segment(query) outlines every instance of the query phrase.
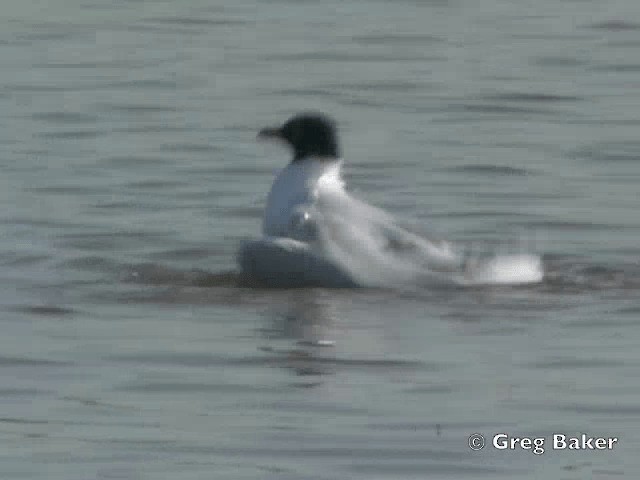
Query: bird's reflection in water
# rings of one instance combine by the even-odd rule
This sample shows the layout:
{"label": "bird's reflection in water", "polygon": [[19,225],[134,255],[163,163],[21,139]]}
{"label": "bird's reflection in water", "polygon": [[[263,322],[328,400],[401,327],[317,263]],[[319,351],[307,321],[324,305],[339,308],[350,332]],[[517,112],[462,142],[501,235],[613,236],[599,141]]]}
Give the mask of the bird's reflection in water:
{"label": "bird's reflection in water", "polygon": [[[261,349],[276,354],[280,358],[278,364],[293,371],[300,376],[315,376],[335,373],[335,357],[336,311],[325,292],[318,290],[301,290],[293,293],[285,299],[284,303],[265,313],[269,325],[261,330],[264,338],[270,340],[270,345]],[[274,346],[280,339],[294,344],[287,347],[281,348]],[[301,387],[310,387],[316,384],[300,384]]]}

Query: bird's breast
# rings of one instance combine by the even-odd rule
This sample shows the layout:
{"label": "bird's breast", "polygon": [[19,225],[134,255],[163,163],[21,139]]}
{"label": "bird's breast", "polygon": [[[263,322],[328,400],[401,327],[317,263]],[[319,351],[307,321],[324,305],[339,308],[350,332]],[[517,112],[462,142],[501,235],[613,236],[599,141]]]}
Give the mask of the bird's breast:
{"label": "bird's breast", "polygon": [[308,159],[302,161],[294,162],[285,167],[277,176],[268,195],[263,226],[263,233],[268,236],[281,237],[292,237],[292,220],[299,219],[302,209],[313,206],[323,191],[333,188],[342,188],[340,177],[340,161],[328,161],[313,159]]}

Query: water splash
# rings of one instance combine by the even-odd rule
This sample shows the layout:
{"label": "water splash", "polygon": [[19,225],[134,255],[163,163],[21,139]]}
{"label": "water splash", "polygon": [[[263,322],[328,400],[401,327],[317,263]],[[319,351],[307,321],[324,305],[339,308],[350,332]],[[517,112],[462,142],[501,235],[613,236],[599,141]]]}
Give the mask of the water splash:
{"label": "water splash", "polygon": [[464,253],[462,248],[444,240],[433,239],[405,228],[387,213],[352,197],[339,188],[333,194],[324,196],[317,203],[299,206],[288,230],[292,238],[263,237],[243,244],[239,253],[239,262],[244,275],[266,285],[281,287],[307,286],[346,287],[362,286],[367,287],[399,288],[433,284],[474,285],[520,285],[540,282],[544,275],[541,257],[528,253],[506,254],[476,254]]}

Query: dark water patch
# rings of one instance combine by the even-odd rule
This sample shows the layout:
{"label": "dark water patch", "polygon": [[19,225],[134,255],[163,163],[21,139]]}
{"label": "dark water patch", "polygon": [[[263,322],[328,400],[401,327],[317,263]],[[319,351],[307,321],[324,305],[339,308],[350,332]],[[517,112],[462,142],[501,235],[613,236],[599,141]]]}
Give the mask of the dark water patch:
{"label": "dark water patch", "polygon": [[137,125],[122,127],[115,128],[111,131],[114,133],[129,133],[133,134],[148,133],[188,133],[192,131],[192,129],[185,127],[176,126],[164,124],[151,124],[149,125]]}
{"label": "dark water patch", "polygon": [[567,193],[558,193],[554,194],[544,193],[505,192],[500,191],[488,192],[476,192],[464,191],[456,194],[460,196],[488,199],[499,200],[518,201],[521,205],[523,200],[549,200],[550,198],[557,199],[575,199],[577,195],[571,195]]}
{"label": "dark water patch", "polygon": [[18,255],[13,253],[11,254],[6,254],[0,255],[0,265],[10,267],[28,266],[33,265],[47,261],[53,257],[50,255],[24,254]]}
{"label": "dark water patch", "polygon": [[608,231],[619,230],[636,230],[638,227],[622,224],[610,224],[595,222],[584,222],[565,220],[544,220],[538,221],[534,220],[525,224],[533,228],[568,231],[582,231],[586,230],[591,231],[597,231],[604,230]]}
{"label": "dark water patch", "polygon": [[408,46],[412,45],[419,46],[424,46],[447,42],[447,38],[426,34],[410,34],[388,33],[375,33],[351,37],[353,42],[368,45],[403,45]]}
{"label": "dark water patch", "polygon": [[74,315],[78,313],[76,310],[64,307],[55,306],[51,305],[38,305],[34,306],[21,306],[13,307],[11,310],[18,312],[26,313],[31,314],[42,316],[55,317],[66,317]]}
{"label": "dark water patch", "polygon": [[29,41],[58,41],[67,40],[73,38],[76,34],[76,32],[44,32],[40,33],[30,33],[19,35],[18,39]]}
{"label": "dark water patch", "polygon": [[1,39],[0,40],[0,46],[26,46],[30,43],[29,42],[12,39],[13,40]]}
{"label": "dark water patch", "polygon": [[88,271],[115,272],[122,268],[119,263],[109,259],[97,256],[84,256],[62,262],[61,262],[60,266],[66,268]]}
{"label": "dark water patch", "polygon": [[238,175],[242,176],[249,175],[251,176],[256,175],[274,175],[284,166],[274,166],[274,167],[266,165],[233,165],[233,166],[226,164],[223,165],[217,164],[215,170],[226,175]]}
{"label": "dark water patch", "polygon": [[553,115],[557,114],[557,112],[553,110],[547,109],[498,104],[463,104],[459,105],[451,104],[447,109],[451,111],[470,112],[486,114],[530,114]]}
{"label": "dark water patch", "polygon": [[172,163],[167,159],[156,157],[136,156],[132,155],[130,156],[114,156],[100,159],[99,162],[113,167],[145,166],[151,166]]}
{"label": "dark water patch", "polygon": [[22,83],[20,84],[11,84],[5,85],[5,91],[10,92],[41,93],[56,93],[69,92],[90,91],[94,91],[104,85],[101,84],[91,83],[72,83],[63,85],[43,84],[32,84]]}
{"label": "dark water patch", "polygon": [[[630,314],[640,314],[640,305],[636,306],[628,307],[626,307],[615,310],[617,312],[615,313]],[[640,323],[639,319],[636,323]]]}
{"label": "dark water patch", "polygon": [[25,357],[18,357],[0,356],[0,367],[11,367],[32,366],[36,367],[41,366],[67,366],[72,364],[68,362],[40,359],[36,359]]}
{"label": "dark water patch", "polygon": [[157,105],[147,104],[116,104],[104,103],[97,106],[102,110],[132,114],[148,114],[171,113],[176,113],[179,109],[174,106]]}
{"label": "dark water patch", "polygon": [[567,95],[560,95],[539,93],[521,92],[509,92],[505,93],[501,93],[493,95],[488,95],[481,98],[489,100],[513,102],[532,103],[545,103],[574,102],[582,100],[584,99],[582,97]]}
{"label": "dark water patch", "polygon": [[[227,186],[224,190],[219,187],[214,189],[204,190],[200,190],[193,192],[181,192],[175,195],[182,200],[197,200],[199,205],[202,205],[202,200],[209,199],[226,198],[231,198],[236,197],[245,198],[246,194],[238,190],[240,189],[231,190],[232,187]],[[216,213],[217,211],[214,206],[212,212]]]}
{"label": "dark water patch", "polygon": [[122,231],[100,231],[81,233],[70,233],[62,235],[58,238],[67,239],[82,239],[103,238],[107,239],[116,238],[145,240],[153,238],[163,238],[174,233],[170,230],[162,231],[120,230]]}
{"label": "dark water patch", "polygon": [[[166,266],[154,263],[144,263],[127,267],[121,270],[120,275],[121,280],[126,282],[150,285],[187,286],[204,288],[237,286],[239,282],[239,277],[238,273],[234,271],[230,271],[214,273],[199,269],[185,270],[174,269]],[[206,250],[200,252],[201,256],[206,251],[206,256],[211,256],[218,252],[211,250]],[[164,302],[171,302],[171,295],[164,293],[162,295]],[[160,256],[167,255],[167,252],[159,252]],[[185,259],[178,254],[178,259]],[[198,257],[193,259],[205,258],[203,257]]]}
{"label": "dark water patch", "polygon": [[561,410],[569,412],[592,415],[603,415],[613,417],[626,417],[637,419],[640,415],[640,406],[632,405],[622,405],[616,402],[609,405],[598,405],[580,404],[568,405],[560,407]]}
{"label": "dark water patch", "polygon": [[159,189],[165,189],[169,191],[173,188],[179,187],[187,185],[187,183],[182,181],[172,180],[158,180],[160,179],[152,180],[150,179],[141,181],[133,182],[125,184],[125,188],[130,188],[143,190],[148,189],[152,190]]}
{"label": "dark water patch", "polygon": [[51,228],[76,229],[83,229],[87,227],[87,224],[74,223],[61,220],[52,220],[40,218],[32,218],[14,217],[5,219],[0,223],[8,225],[23,225],[33,227]]}
{"label": "dark water patch", "polygon": [[[304,441],[294,449],[297,457],[306,458],[340,459],[349,460],[356,458],[364,459],[407,460],[427,459],[431,461],[444,459],[460,461],[464,460],[468,455],[450,451],[430,449],[425,447],[393,447],[389,446],[373,447],[352,445],[348,446],[338,446],[332,445],[313,447],[305,446]],[[176,447],[175,453],[198,453],[202,454],[229,457],[247,457],[288,458],[292,455],[289,449],[277,445],[273,446],[242,448],[218,446],[213,447],[203,446]],[[362,409],[353,409],[318,405],[318,410],[311,405],[309,412],[342,415],[366,415],[369,411]],[[437,464],[428,463],[424,468],[431,466],[437,470]],[[294,411],[299,411],[305,406],[301,405]],[[399,463],[398,469],[402,469],[403,463]],[[375,469],[371,467],[370,472],[375,474]],[[317,477],[324,479],[338,477]],[[431,478],[426,475],[418,478]],[[457,473],[454,466],[452,472]],[[305,476],[304,478],[317,478]],[[412,461],[409,465],[415,465]],[[488,471],[490,469],[477,471]],[[463,471],[468,471],[461,467]]]}
{"label": "dark water patch", "polygon": [[262,218],[265,210],[261,207],[257,207],[245,206],[243,207],[239,207],[229,208],[225,209],[226,215],[230,217],[241,218],[245,218],[258,219]]}
{"label": "dark water patch", "polygon": [[60,111],[56,112],[42,112],[31,115],[31,118],[35,120],[59,124],[60,123],[70,124],[83,123],[93,123],[97,121],[98,117],[94,115],[76,112]]}
{"label": "dark water patch", "polygon": [[[605,123],[608,126],[640,126],[640,118],[636,119],[607,119]],[[585,118],[573,117],[570,121],[571,125],[577,126],[582,125],[588,125],[603,126],[603,120],[596,118],[591,119]],[[549,119],[545,122],[552,125],[566,125],[568,121],[565,117],[564,121],[561,120]]]}
{"label": "dark water patch", "polygon": [[176,394],[213,393],[218,394],[251,395],[270,393],[278,394],[282,392],[282,386],[277,386],[242,384],[210,384],[179,382],[141,382],[118,387],[113,390],[120,391],[138,393],[149,393],[160,394],[165,393],[174,395]]}
{"label": "dark water patch", "polygon": [[[200,260],[220,253],[219,250],[201,247],[172,249],[159,252],[155,252],[147,255],[147,257],[162,260]],[[198,272],[202,276],[196,279],[198,284],[199,284],[220,274],[214,274],[203,271]],[[190,272],[192,276],[190,280],[193,280],[193,272]],[[152,273],[149,269],[146,273]],[[138,275],[140,275],[140,271],[138,270]]]}
{"label": "dark water patch", "polygon": [[571,369],[569,370],[582,369],[611,368],[622,367],[629,362],[625,361],[619,361],[603,358],[598,359],[594,358],[588,358],[559,357],[555,358],[551,358],[525,365],[526,366],[537,369],[550,370]]}
{"label": "dark water patch", "polygon": [[273,295],[288,291],[261,288],[245,284],[239,274],[234,271],[227,274],[220,274],[213,277],[207,277],[201,284],[155,285],[156,288],[148,288],[149,284],[141,291],[113,292],[102,292],[94,295],[96,301],[124,303],[132,305],[138,304],[142,305],[197,306],[216,306],[245,308],[257,305],[263,306],[268,305],[273,298]]}
{"label": "dark water patch", "polygon": [[[79,62],[58,62],[38,63],[33,66],[37,68],[48,69],[84,69],[93,70],[102,68],[106,69],[116,67],[120,65],[115,62],[107,62],[85,61]],[[100,84],[101,87],[107,86],[109,84]]]}
{"label": "dark water patch", "polygon": [[541,34],[533,33],[524,33],[520,34],[511,34],[510,37],[516,40],[524,40],[561,41],[579,41],[598,40],[601,38],[596,35],[569,33],[571,34],[549,34],[539,33]]}
{"label": "dark water patch", "polygon": [[592,470],[592,474],[594,475],[607,477],[608,476],[618,476],[622,477],[625,475],[625,471],[620,469],[615,470],[613,469],[605,469],[593,468]]}
{"label": "dark water patch", "polygon": [[32,388],[0,388],[0,397],[26,396],[50,395],[54,392],[48,390],[44,390]]}
{"label": "dark water patch", "polygon": [[360,107],[377,108],[388,108],[388,103],[384,100],[380,99],[380,100],[372,98],[343,97],[340,101],[340,104]]}
{"label": "dark water patch", "polygon": [[626,247],[618,248],[616,249],[616,253],[622,256],[627,258],[631,257],[636,258],[640,258],[640,246],[636,247]]}
{"label": "dark water patch", "polygon": [[11,217],[13,218],[8,218],[1,221],[2,224],[31,226],[47,228],[61,228],[65,229],[82,228],[86,228],[86,225],[57,220],[41,219],[17,217]]}
{"label": "dark water patch", "polygon": [[280,89],[272,90],[268,93],[269,95],[290,96],[296,97],[300,96],[304,96],[321,98],[325,97],[330,98],[335,98],[339,96],[339,93],[327,89],[317,88],[286,88],[284,89]]}
{"label": "dark water patch", "polygon": [[50,154],[50,151],[45,149],[22,148],[13,151],[12,153],[29,156],[38,157],[39,157]]}
{"label": "dark water patch", "polygon": [[222,134],[229,133],[234,133],[245,134],[247,133],[252,135],[254,140],[259,128],[254,124],[228,124],[218,128],[216,128],[212,131],[217,132]]}
{"label": "dark water patch", "polygon": [[426,82],[402,81],[387,81],[381,80],[376,82],[344,83],[337,83],[327,86],[327,88],[357,91],[362,91],[387,92],[391,93],[396,92],[406,92],[425,89],[433,89],[435,85]]}
{"label": "dark water patch", "polygon": [[63,20],[61,21],[52,20],[48,21],[44,21],[30,24],[30,33],[25,35],[32,35],[37,36],[41,34],[56,33],[85,33],[89,35],[94,33],[99,24],[75,23]]}
{"label": "dark water patch", "polygon": [[483,431],[491,428],[495,428],[495,424],[487,422],[454,422],[450,421],[444,422],[425,422],[421,421],[401,422],[389,422],[381,423],[376,421],[367,425],[365,428],[376,431],[401,432],[432,432],[437,433],[438,429],[440,433],[447,432],[454,432],[463,433],[471,431]]}
{"label": "dark water patch", "polygon": [[583,147],[568,153],[567,156],[571,158],[588,159],[586,160],[613,162],[640,162],[640,141],[622,141],[618,142],[604,142],[589,146]]}
{"label": "dark water patch", "polygon": [[348,175],[351,170],[356,170],[359,177],[363,171],[386,172],[385,173],[397,172],[401,168],[424,168],[425,161],[399,158],[392,162],[376,163],[349,163],[344,166]]}
{"label": "dark water patch", "polygon": [[271,61],[298,62],[302,61],[329,62],[346,62],[350,63],[371,62],[378,62],[393,63],[413,61],[424,61],[424,56],[416,55],[380,54],[366,53],[352,53],[329,51],[311,51],[307,52],[279,54],[267,54],[263,56],[264,60]]}
{"label": "dark water patch", "polygon": [[220,146],[216,145],[208,144],[184,143],[176,143],[172,144],[164,144],[159,147],[163,150],[172,152],[195,153],[217,153],[223,150]]}
{"label": "dark water patch", "polygon": [[339,415],[365,415],[368,413],[366,409],[348,405],[338,405],[331,403],[323,403],[316,401],[301,402],[284,400],[266,404],[263,406],[269,410],[304,413],[308,412]]}
{"label": "dark water patch", "polygon": [[529,150],[542,152],[546,154],[555,155],[558,150],[546,144],[533,142],[521,141],[496,140],[496,141],[489,144],[492,147],[506,148],[513,149],[525,149]]}
{"label": "dark water patch", "polygon": [[97,400],[92,398],[73,396],[65,396],[60,398],[66,402],[71,402],[77,405],[84,407],[92,407],[113,409],[120,410],[127,410],[131,411],[136,410],[135,407],[126,406],[122,405],[117,405]]}
{"label": "dark water patch", "polygon": [[576,67],[581,66],[587,63],[576,58],[571,57],[553,56],[541,56],[533,59],[531,63],[541,66],[554,67]]}
{"label": "dark water patch", "polygon": [[9,424],[32,425],[48,425],[50,422],[47,420],[38,420],[27,418],[0,417],[0,424]]}
{"label": "dark water patch", "polygon": [[47,139],[72,140],[77,140],[94,139],[99,136],[106,135],[108,132],[104,130],[97,130],[94,129],[90,130],[73,130],[67,131],[47,132],[39,133],[35,134],[35,136]]}
{"label": "dark water patch", "polygon": [[264,3],[277,4],[291,4],[295,5],[304,4],[315,4],[315,0],[268,0],[268,1]]}
{"label": "dark water patch", "polygon": [[320,387],[325,383],[322,381],[312,381],[306,380],[308,381],[294,382],[293,382],[287,385],[290,387],[296,389],[304,390],[307,389],[311,389],[319,387]]}
{"label": "dark water patch", "polygon": [[595,71],[607,72],[618,73],[636,73],[640,72],[640,64],[610,64],[606,65],[599,65],[591,67],[590,70]]}
{"label": "dark water patch", "polygon": [[164,79],[144,79],[140,80],[132,80],[110,83],[105,86],[111,88],[135,89],[154,90],[170,90],[175,91],[181,86],[177,81]]}
{"label": "dark water patch", "polygon": [[613,48],[636,48],[640,46],[640,39],[636,40],[623,40],[613,41],[607,42],[607,46]]}
{"label": "dark water patch", "polygon": [[[482,210],[480,211],[465,211],[459,212],[455,211],[437,212],[430,212],[424,216],[431,218],[456,218],[460,219],[473,218],[479,218],[490,217],[497,218],[501,217],[516,218],[524,217],[528,219],[533,219],[543,217],[544,215],[523,213],[519,211],[505,212],[490,210]],[[529,225],[526,221],[525,225]]]}
{"label": "dark water patch", "polygon": [[146,22],[182,26],[192,26],[197,27],[208,26],[212,27],[219,26],[231,26],[248,25],[254,23],[249,21],[236,18],[221,18],[175,17],[155,17],[142,20]]}
{"label": "dark water patch", "polygon": [[[216,166],[211,164],[209,165],[196,165],[176,166],[175,173],[178,175],[184,174],[197,176],[204,175],[214,175],[220,171],[214,167]],[[197,197],[202,194],[200,193],[197,194],[193,193],[184,192],[180,194],[180,198],[199,198]],[[224,192],[220,193],[221,192],[209,190],[206,193],[206,195],[212,194],[212,198],[217,197],[221,197],[226,196]],[[189,195],[194,195],[191,197]]]}
{"label": "dark water patch", "polygon": [[80,37],[88,37],[92,31],[90,26],[68,23],[60,23],[46,22],[48,23],[31,25],[28,32],[20,33],[17,38],[21,40],[30,42],[37,41],[57,42],[74,39],[75,40],[80,40]]}
{"label": "dark water patch", "polygon": [[450,386],[444,385],[423,385],[421,386],[416,386],[405,389],[405,392],[413,394],[451,394],[456,393],[459,389],[454,388]]}
{"label": "dark water patch", "polygon": [[305,361],[308,365],[322,365],[327,366],[381,371],[389,369],[408,369],[426,371],[441,371],[445,367],[438,365],[428,365],[420,361],[385,359],[360,359],[313,356],[305,351],[293,350],[281,355],[264,355],[237,357],[223,356],[208,354],[176,354],[172,353],[158,354],[116,355],[108,357],[113,361],[146,365],[166,365],[200,367],[225,366],[247,367],[262,366],[289,367],[301,367]]}
{"label": "dark water patch", "polygon": [[[145,203],[138,200],[130,200],[128,201],[117,201],[113,202],[109,201],[103,202],[102,201],[91,205],[91,208],[107,214],[112,210],[123,210],[141,212],[156,212],[169,210],[169,206],[156,201],[153,203]],[[171,204],[169,205],[172,207],[175,205]]]}
{"label": "dark water patch", "polygon": [[443,171],[459,173],[466,173],[491,176],[523,176],[532,175],[535,173],[529,169],[506,166],[483,164],[478,165],[471,164],[467,165],[452,167],[446,167],[439,170]]}
{"label": "dark water patch", "polygon": [[95,233],[82,233],[59,235],[58,240],[64,247],[82,250],[107,251],[113,251],[130,248],[134,246],[142,246],[146,247],[166,242],[174,232],[159,233],[157,232],[138,232],[133,231],[129,232]]}
{"label": "dark water patch", "polygon": [[[416,463],[391,465],[377,462],[363,464],[353,463],[349,466],[349,470],[358,473],[374,475],[388,475],[392,477],[412,475],[412,477],[423,478],[428,478],[433,475],[468,476],[472,476],[494,474],[504,474],[508,472],[517,472],[516,470],[504,468],[500,469],[479,464],[475,465],[461,465],[458,463],[447,464],[439,461],[438,463],[426,462],[428,463]],[[440,454],[432,456],[433,460],[441,460],[446,457],[445,452],[437,452]],[[421,456],[416,452],[414,457],[409,457],[416,459],[425,458],[426,455]]]}
{"label": "dark water patch", "polygon": [[602,318],[587,320],[580,319],[573,321],[563,323],[563,328],[564,328],[572,332],[576,329],[587,329],[610,330],[615,327],[629,327],[634,328],[638,326],[639,322],[636,318],[617,319],[608,317],[610,318]]}
{"label": "dark water patch", "polygon": [[188,36],[203,32],[205,30],[199,30],[194,26],[190,27],[186,26],[179,27],[168,24],[159,24],[155,25],[149,24],[145,25],[141,24],[131,24],[123,28],[115,30],[127,31],[126,32],[157,34],[164,35],[162,34],[177,36]]}
{"label": "dark water patch", "polygon": [[[110,438],[86,438],[82,439],[82,442],[105,445],[114,445],[123,446],[132,449],[140,447],[156,447],[166,449],[166,451],[173,451],[174,447],[180,443],[174,440],[167,440],[152,438],[133,439],[108,437]],[[163,426],[159,423],[151,423],[147,425],[136,422],[138,426],[149,428],[159,428]],[[122,479],[115,477],[119,480],[129,479],[129,476],[126,476]]]}
{"label": "dark water patch", "polygon": [[78,239],[65,241],[60,244],[66,248],[71,248],[79,250],[94,251],[101,251],[106,252],[118,248],[126,247],[128,242],[124,242],[120,239],[115,238],[111,239],[99,238],[86,238],[84,239]]}
{"label": "dark water patch", "polygon": [[[46,69],[78,69],[82,70],[111,69],[124,69],[128,70],[150,68],[157,67],[169,62],[169,60],[164,60],[159,58],[142,60],[138,59],[116,58],[118,59],[100,61],[94,60],[81,60],[70,62],[51,62],[34,64],[34,67]],[[125,80],[121,81],[104,81],[89,83],[86,84],[86,89],[96,90],[101,89],[108,89],[126,84],[130,82],[137,82],[134,80]],[[171,61],[175,62],[175,58]]]}
{"label": "dark water patch", "polygon": [[538,287],[548,293],[557,294],[569,294],[582,293],[590,291],[617,290],[632,290],[640,288],[640,269],[631,262],[624,265],[601,265],[593,263],[589,263],[589,259],[557,258],[545,255],[543,259],[545,273],[544,282]]}
{"label": "dark water patch", "polygon": [[[55,186],[39,187],[34,187],[29,190],[35,193],[48,194],[59,194],[64,195],[68,194],[81,195],[90,195],[104,193],[110,193],[111,189],[107,187],[99,187],[95,186],[93,187],[74,185],[53,185]],[[60,226],[64,228],[64,225]]]}
{"label": "dark water patch", "polygon": [[603,30],[612,31],[621,31],[640,30],[640,23],[631,22],[626,20],[608,20],[595,23],[587,26],[587,28]]}

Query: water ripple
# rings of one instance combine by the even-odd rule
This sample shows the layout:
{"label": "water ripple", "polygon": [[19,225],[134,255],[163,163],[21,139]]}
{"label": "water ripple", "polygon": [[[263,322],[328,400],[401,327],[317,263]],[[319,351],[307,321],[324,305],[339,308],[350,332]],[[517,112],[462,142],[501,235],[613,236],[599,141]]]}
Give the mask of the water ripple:
{"label": "water ripple", "polygon": [[595,23],[588,26],[588,28],[595,29],[611,31],[621,31],[640,30],[640,23],[636,23],[625,20],[608,20]]}
{"label": "water ripple", "polygon": [[501,165],[492,165],[470,164],[467,165],[452,167],[441,169],[441,171],[446,171],[464,173],[494,176],[526,176],[536,174],[531,170],[527,169]]}
{"label": "water ripple", "polygon": [[31,116],[34,120],[39,120],[56,124],[61,123],[68,123],[72,124],[77,123],[92,123],[97,121],[98,117],[94,115],[78,112],[59,111],[55,112],[46,112],[36,113]]}
{"label": "water ripple", "polygon": [[32,367],[49,366],[68,366],[72,364],[69,362],[58,361],[42,359],[37,359],[26,357],[18,357],[0,356],[0,368],[5,367],[15,367],[28,366]]}
{"label": "water ripple", "polygon": [[409,45],[424,46],[433,44],[444,43],[448,40],[444,37],[426,34],[408,34],[390,33],[375,33],[351,37],[354,42],[370,45],[384,44],[397,45]]}
{"label": "water ripple", "polygon": [[78,313],[76,310],[64,307],[55,306],[51,305],[40,305],[32,306],[29,305],[25,306],[20,306],[12,308],[14,311],[37,315],[42,316],[61,317],[65,317],[74,315]]}

